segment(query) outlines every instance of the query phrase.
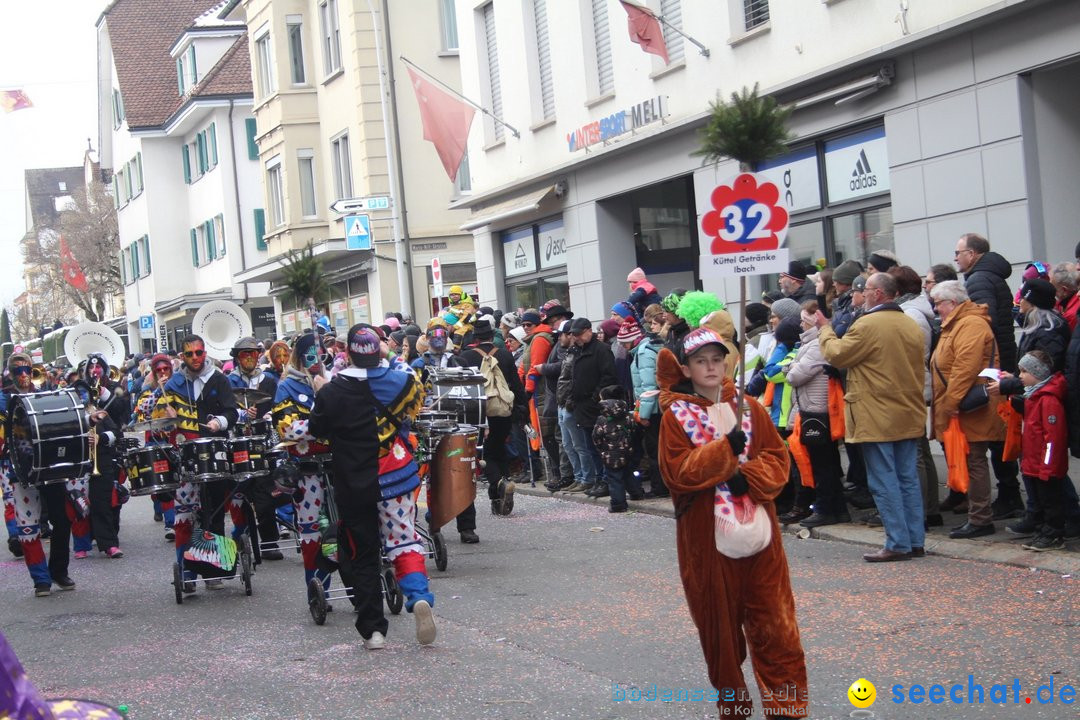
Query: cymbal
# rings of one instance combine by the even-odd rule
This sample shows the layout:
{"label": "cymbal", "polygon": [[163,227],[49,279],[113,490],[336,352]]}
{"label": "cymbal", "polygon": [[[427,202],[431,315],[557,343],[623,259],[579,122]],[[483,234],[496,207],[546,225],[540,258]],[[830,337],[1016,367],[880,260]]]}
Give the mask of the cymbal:
{"label": "cymbal", "polygon": [[145,432],[147,431],[154,432],[171,430],[175,428],[177,422],[176,418],[158,418],[132,424],[125,429],[136,432]]}
{"label": "cymbal", "polygon": [[296,441],[292,441],[286,440],[280,442],[276,445],[271,448],[273,450],[283,450],[297,445],[299,443]]}
{"label": "cymbal", "polygon": [[234,396],[246,405],[256,404],[273,399],[266,393],[257,389],[241,388],[233,389]]}

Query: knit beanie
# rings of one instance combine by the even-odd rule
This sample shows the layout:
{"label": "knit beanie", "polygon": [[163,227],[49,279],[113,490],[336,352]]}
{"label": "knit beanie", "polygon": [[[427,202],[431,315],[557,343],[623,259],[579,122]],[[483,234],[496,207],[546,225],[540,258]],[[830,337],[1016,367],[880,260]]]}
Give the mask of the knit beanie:
{"label": "knit beanie", "polygon": [[798,302],[789,298],[783,298],[773,303],[771,309],[772,313],[782,320],[789,318],[794,318],[798,321],[801,311],[800,306]]}
{"label": "knit beanie", "polygon": [[609,341],[617,336],[621,324],[619,320],[613,318],[600,322],[600,329],[604,334],[605,341]]}
{"label": "knit beanie", "polygon": [[755,302],[747,304],[744,311],[746,319],[750,326],[755,327],[763,325],[767,322],[769,314],[769,308],[762,303]]}
{"label": "knit beanie", "polygon": [[833,282],[850,286],[853,282],[855,278],[863,272],[863,268],[856,260],[846,260],[837,267],[833,272]]}
{"label": "knit beanie", "polygon": [[642,339],[642,332],[641,328],[633,318],[626,318],[620,326],[617,335],[617,341],[620,343],[630,343],[635,345]]}
{"label": "knit beanie", "polygon": [[1032,353],[1027,353],[1022,357],[1018,363],[1018,367],[1035,377],[1037,381],[1043,381],[1049,378],[1053,371],[1049,365],[1043,362],[1036,356]]}
{"label": "knit beanie", "polygon": [[636,267],[628,274],[627,279],[627,283],[637,283],[646,280],[646,276],[644,272],[641,267]]}
{"label": "knit beanie", "polygon": [[799,340],[802,332],[799,315],[793,317],[788,317],[783,319],[778,325],[774,333],[777,343],[784,345],[790,350]]}
{"label": "knit beanie", "polygon": [[629,303],[625,301],[621,301],[614,304],[611,309],[611,312],[618,315],[623,319],[633,317],[633,310]]}
{"label": "knit beanie", "polygon": [[662,299],[661,306],[663,310],[669,313],[675,313],[677,310],[681,300],[681,296],[673,292]]}
{"label": "knit beanie", "polygon": [[1047,310],[1054,309],[1056,302],[1055,287],[1049,282],[1040,278],[1027,281],[1021,289],[1021,298],[1038,308]]}
{"label": "knit beanie", "polygon": [[897,256],[891,251],[883,249],[871,254],[868,260],[869,265],[879,272],[887,272],[890,268],[899,264]]}

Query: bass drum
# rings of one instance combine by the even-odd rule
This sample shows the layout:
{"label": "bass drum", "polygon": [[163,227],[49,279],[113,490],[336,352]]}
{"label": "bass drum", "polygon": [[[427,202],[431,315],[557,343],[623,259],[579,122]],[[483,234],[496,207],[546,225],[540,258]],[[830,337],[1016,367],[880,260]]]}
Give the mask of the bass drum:
{"label": "bass drum", "polygon": [[23,484],[36,486],[63,482],[88,474],[92,465],[88,440],[89,424],[84,405],[73,391],[66,389],[29,395],[13,395],[10,400],[9,417],[6,434],[10,457],[16,478]]}
{"label": "bass drum", "polygon": [[474,502],[476,494],[474,478],[478,435],[474,428],[460,428],[458,432],[441,436],[438,440],[431,461],[431,478],[428,496],[431,515],[430,528],[435,532],[453,519]]}

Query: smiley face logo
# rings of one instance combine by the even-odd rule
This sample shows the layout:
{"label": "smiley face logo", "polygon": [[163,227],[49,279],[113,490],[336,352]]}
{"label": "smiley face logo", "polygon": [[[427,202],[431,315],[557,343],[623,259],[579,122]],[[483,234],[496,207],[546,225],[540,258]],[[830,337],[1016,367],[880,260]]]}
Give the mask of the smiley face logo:
{"label": "smiley face logo", "polygon": [[871,707],[876,699],[876,689],[874,685],[864,678],[860,678],[849,687],[847,695],[849,700],[854,707],[862,709]]}

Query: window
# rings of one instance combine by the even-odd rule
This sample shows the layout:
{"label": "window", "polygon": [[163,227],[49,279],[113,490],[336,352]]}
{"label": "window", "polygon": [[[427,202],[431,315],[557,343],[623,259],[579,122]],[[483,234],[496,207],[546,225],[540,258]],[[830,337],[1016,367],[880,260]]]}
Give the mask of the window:
{"label": "window", "polygon": [[188,77],[188,85],[192,87],[196,85],[198,81],[198,77],[196,59],[196,54],[194,44],[189,46],[187,53]]}
{"label": "window", "polygon": [[768,0],[743,0],[743,7],[744,29],[748,31],[769,21],[769,9]]}
{"label": "window", "polygon": [[216,140],[216,123],[211,122],[207,132],[209,151],[210,169],[214,168],[218,163],[218,154]]}
{"label": "window", "polygon": [[125,118],[125,112],[121,95],[119,89],[113,88],[113,118],[114,128],[118,129],[121,125]]}
{"label": "window", "polygon": [[592,14],[597,72],[597,95],[602,96],[614,92],[614,73],[609,25],[607,0],[592,0]]}
{"label": "window", "polygon": [[206,246],[206,224],[204,223],[190,230],[192,259],[194,267],[200,267],[207,264],[210,260],[206,256],[205,250]]}
{"label": "window", "polygon": [[292,85],[306,85],[306,76],[303,51],[303,33],[302,16],[289,14],[286,18],[286,25],[290,63],[290,77]]}
{"label": "window", "polygon": [[144,235],[135,243],[135,265],[138,271],[138,277],[141,278],[148,276],[151,271],[149,244],[148,236]]}
{"label": "window", "polygon": [[684,38],[674,28],[682,29],[681,6],[681,0],[660,0],[660,14],[666,23],[662,23],[663,35],[667,50],[670,64],[675,64],[682,61],[685,57],[684,44]]}
{"label": "window", "polygon": [[217,253],[214,257],[221,258],[226,255],[226,243],[224,223],[222,214],[219,214],[213,218],[212,222]]}
{"label": "window", "polygon": [[534,20],[536,40],[539,93],[541,104],[541,120],[549,120],[555,118],[555,103],[547,15],[547,0],[533,0]]}
{"label": "window", "polygon": [[298,154],[298,170],[302,216],[306,218],[312,218],[318,215],[316,203],[315,190],[314,161],[314,151],[310,149],[299,149]]}
{"label": "window", "polygon": [[267,247],[265,240],[265,213],[263,209],[254,209],[253,216],[255,232],[256,249],[266,251]]}
{"label": "window", "polygon": [[699,255],[697,229],[693,210],[696,206],[692,178],[682,177],[631,192],[630,198],[634,227],[636,263],[648,273],[687,272],[696,274]]}
{"label": "window", "polygon": [[205,263],[208,263],[218,257],[216,246],[217,231],[215,221],[212,219],[202,222],[203,236],[205,244]]}
{"label": "window", "polygon": [[179,94],[182,96],[196,85],[198,76],[197,73],[195,49],[193,43],[184,54],[176,60]]}
{"label": "window", "polygon": [[455,0],[440,0],[439,6],[442,43],[442,51],[458,51],[458,37],[456,19]]}
{"label": "window", "polygon": [[265,32],[255,40],[257,65],[257,78],[260,98],[264,98],[276,92],[276,79],[274,75],[274,64],[269,32]]}
{"label": "window", "polygon": [[249,160],[258,160],[259,156],[259,149],[256,141],[257,129],[257,123],[255,118],[245,118],[245,127]]}
{"label": "window", "polygon": [[471,191],[471,182],[469,160],[468,150],[467,147],[458,170],[455,183],[455,188],[458,194],[465,194]]}
{"label": "window", "polygon": [[[502,118],[502,102],[494,10],[494,3],[489,3],[482,8],[482,16],[485,38],[485,45],[488,74],[488,92],[492,115]],[[498,141],[504,138],[504,129],[502,125],[485,118],[494,140]]]}
{"label": "window", "polygon": [[267,163],[267,189],[270,211],[270,218],[274,227],[279,227],[285,223],[284,213],[283,188],[280,156],[277,156]]}
{"label": "window", "polygon": [[143,168],[141,152],[137,152],[133,165],[133,169],[135,170],[137,193],[141,193],[144,189],[144,183]]}
{"label": "window", "polygon": [[125,284],[130,284],[134,282],[137,276],[132,264],[133,245],[129,245],[121,252],[121,265],[122,273],[125,279]]}
{"label": "window", "polygon": [[351,159],[348,136],[346,132],[331,141],[331,158],[333,170],[334,191],[337,199],[352,198]]}
{"label": "window", "polygon": [[[126,249],[121,249],[118,254],[119,265],[122,283],[124,285],[132,284],[133,280],[129,274],[126,262]],[[28,290],[33,289],[31,286]]]}
{"label": "window", "polygon": [[328,76],[342,69],[341,60],[341,50],[337,0],[321,0],[320,5],[320,17],[324,62],[324,74]]}

